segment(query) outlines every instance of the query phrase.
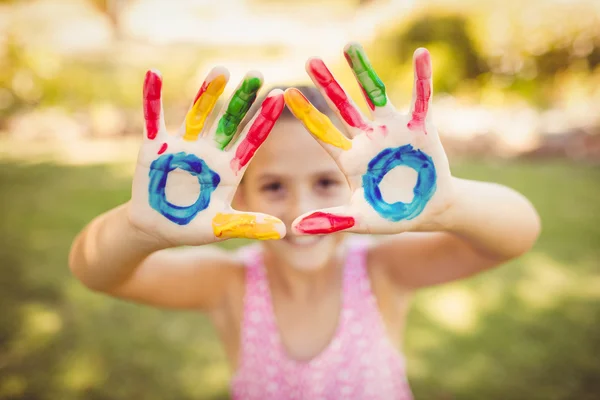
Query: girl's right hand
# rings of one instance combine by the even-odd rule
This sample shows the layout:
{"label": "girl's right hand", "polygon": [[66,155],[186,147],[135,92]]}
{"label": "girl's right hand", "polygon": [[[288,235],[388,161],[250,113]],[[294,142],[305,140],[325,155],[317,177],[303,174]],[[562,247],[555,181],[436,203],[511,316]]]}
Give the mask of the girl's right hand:
{"label": "girl's right hand", "polygon": [[267,137],[284,107],[283,91],[274,90],[266,97],[259,110],[243,131],[235,138],[239,125],[255,100],[262,83],[262,76],[256,72],[248,72],[210,128],[205,125],[228,81],[229,73],[225,68],[217,67],[210,72],[201,87],[178,133],[170,135],[166,130],[161,99],[162,79],[158,71],[148,71],[145,78],[143,96],[145,123],[144,142],[140,150],[133,182],[132,198],[128,205],[128,213],[131,224],[139,230],[171,245],[200,245],[230,238],[277,239],[285,237],[285,225],[281,220],[265,214],[240,212],[231,208],[231,202],[243,174],[254,154]]}

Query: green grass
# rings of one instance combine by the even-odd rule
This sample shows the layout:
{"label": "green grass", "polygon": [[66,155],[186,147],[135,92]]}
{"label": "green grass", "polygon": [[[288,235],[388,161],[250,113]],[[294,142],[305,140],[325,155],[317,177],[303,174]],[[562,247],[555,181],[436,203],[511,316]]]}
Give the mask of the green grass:
{"label": "green grass", "polygon": [[[0,399],[87,399],[226,399],[228,372],[224,354],[205,316],[194,313],[156,310],[107,298],[84,289],[68,272],[67,259],[70,243],[79,230],[94,216],[126,200],[129,196],[131,164],[71,166],[0,161],[0,205],[3,213],[0,224]],[[405,346],[411,383],[418,399],[593,399],[600,393],[600,362],[596,359],[600,351],[600,223],[600,169],[559,163],[505,163],[463,162],[454,166],[455,176],[500,182],[515,188],[529,197],[539,210],[544,224],[542,236],[533,251],[515,262],[466,281],[425,290],[418,295],[409,318]]]}

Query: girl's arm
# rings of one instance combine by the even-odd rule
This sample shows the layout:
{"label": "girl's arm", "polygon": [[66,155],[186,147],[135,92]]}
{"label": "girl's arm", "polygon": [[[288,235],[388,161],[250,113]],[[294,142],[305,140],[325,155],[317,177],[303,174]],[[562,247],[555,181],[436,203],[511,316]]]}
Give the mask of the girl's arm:
{"label": "girl's arm", "polygon": [[69,266],[74,275],[90,289],[118,297],[160,307],[184,309],[197,309],[210,312],[221,303],[227,293],[227,288],[239,274],[241,264],[233,257],[215,246],[206,246],[181,249],[176,249],[164,240],[153,237],[133,226],[129,221],[126,204],[112,210],[96,218],[78,235],[73,244],[69,259]]}
{"label": "girl's arm", "polygon": [[466,277],[501,264],[525,253],[533,246],[540,232],[540,221],[537,213],[529,201],[516,191],[501,185],[453,178],[457,192],[461,193],[441,218],[437,226],[423,227],[423,230],[433,230],[433,232],[409,232],[391,236],[376,243],[370,253],[375,264],[386,268],[393,282],[405,289],[411,289],[438,284]]}
{"label": "girl's arm", "polygon": [[[70,256],[70,269],[87,287],[113,295],[157,306],[211,310],[221,302],[234,276],[240,276],[240,263],[219,249],[201,246],[230,238],[277,239],[285,236],[285,225],[279,219],[265,214],[238,212],[231,207],[231,201],[245,170],[256,151],[267,137],[284,107],[283,93],[279,90],[272,91],[263,101],[259,110],[243,131],[236,136],[239,125],[252,105],[262,84],[262,78],[258,72],[248,73],[215,119],[213,127],[204,126],[224,89],[229,75],[226,69],[218,66],[209,73],[189,110],[178,134],[171,135],[166,131],[161,101],[162,79],[157,71],[148,71],[144,84],[145,137],[139,153],[132,188],[132,198],[128,203],[96,218],[75,240]],[[186,249],[174,249],[178,246],[194,246]]]}

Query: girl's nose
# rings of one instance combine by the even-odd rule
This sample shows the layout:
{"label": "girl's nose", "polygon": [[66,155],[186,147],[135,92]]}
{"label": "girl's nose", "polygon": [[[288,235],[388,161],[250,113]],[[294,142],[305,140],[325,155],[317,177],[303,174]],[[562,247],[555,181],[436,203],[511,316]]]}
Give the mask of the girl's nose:
{"label": "girl's nose", "polygon": [[292,213],[293,215],[292,220],[303,214],[314,210],[318,208],[313,195],[307,190],[297,191],[292,209]]}

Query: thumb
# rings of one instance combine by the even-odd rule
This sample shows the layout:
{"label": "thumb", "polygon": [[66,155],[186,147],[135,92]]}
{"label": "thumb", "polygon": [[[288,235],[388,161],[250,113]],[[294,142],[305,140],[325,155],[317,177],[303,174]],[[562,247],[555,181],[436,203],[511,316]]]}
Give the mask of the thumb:
{"label": "thumb", "polygon": [[275,240],[283,238],[286,233],[285,224],[279,219],[267,214],[242,212],[231,210],[233,212],[225,213],[218,213],[213,217],[212,222],[213,231],[215,236],[222,239],[239,238],[266,240]]}
{"label": "thumb", "polygon": [[358,227],[358,213],[349,206],[342,206],[318,210],[304,214],[294,220],[292,224],[292,229],[294,233],[299,235],[318,234],[325,234],[332,233],[344,230],[352,231],[356,232]]}

